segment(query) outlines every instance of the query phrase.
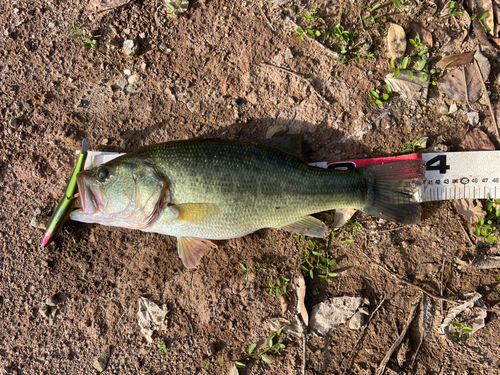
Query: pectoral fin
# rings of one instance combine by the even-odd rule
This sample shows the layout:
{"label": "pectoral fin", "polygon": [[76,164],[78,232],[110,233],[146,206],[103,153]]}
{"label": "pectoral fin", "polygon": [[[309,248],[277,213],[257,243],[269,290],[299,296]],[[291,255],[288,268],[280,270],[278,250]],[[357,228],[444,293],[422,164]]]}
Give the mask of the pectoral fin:
{"label": "pectoral fin", "polygon": [[197,267],[203,255],[204,250],[210,247],[218,247],[210,241],[205,239],[192,237],[178,237],[178,253],[184,265],[188,268],[193,268]]}
{"label": "pectoral fin", "polygon": [[306,216],[300,220],[282,227],[281,229],[308,236],[313,237],[324,237],[328,236],[329,232],[329,228],[321,221],[311,216]]}
{"label": "pectoral fin", "polygon": [[177,219],[194,223],[201,223],[205,221],[210,218],[210,215],[213,215],[217,209],[217,206],[213,204],[199,203],[184,203],[170,206],[170,208],[178,213]]}

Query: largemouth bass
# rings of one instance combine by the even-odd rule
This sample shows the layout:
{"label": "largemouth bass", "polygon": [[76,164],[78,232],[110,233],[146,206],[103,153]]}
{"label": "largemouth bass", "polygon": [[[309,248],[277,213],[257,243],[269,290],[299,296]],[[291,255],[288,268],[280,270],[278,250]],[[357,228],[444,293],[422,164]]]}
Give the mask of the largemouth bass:
{"label": "largemouth bass", "polygon": [[195,140],[191,141],[175,141],[151,146],[122,156],[88,171],[78,173],[77,180],[83,208],[72,212],[70,218],[77,221],[122,227],[176,236],[178,240],[178,253],[186,267],[197,267],[205,249],[214,245],[210,240],[226,239],[244,236],[262,228],[277,228],[314,237],[326,237],[330,231],[324,223],[310,215],[318,212],[339,208],[355,208],[374,216],[401,223],[415,223],[420,219],[421,209],[411,195],[422,185],[425,163],[419,160],[404,161],[373,165],[348,171],[332,171],[308,166],[301,158],[270,146],[218,140]]}

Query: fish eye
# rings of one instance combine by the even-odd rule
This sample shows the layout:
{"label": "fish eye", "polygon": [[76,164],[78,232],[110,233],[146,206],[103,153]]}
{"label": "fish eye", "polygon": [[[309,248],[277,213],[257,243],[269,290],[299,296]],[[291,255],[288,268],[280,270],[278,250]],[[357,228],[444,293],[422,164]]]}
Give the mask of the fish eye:
{"label": "fish eye", "polygon": [[110,173],[108,168],[104,167],[99,170],[97,175],[98,179],[102,182],[106,181],[109,177]]}

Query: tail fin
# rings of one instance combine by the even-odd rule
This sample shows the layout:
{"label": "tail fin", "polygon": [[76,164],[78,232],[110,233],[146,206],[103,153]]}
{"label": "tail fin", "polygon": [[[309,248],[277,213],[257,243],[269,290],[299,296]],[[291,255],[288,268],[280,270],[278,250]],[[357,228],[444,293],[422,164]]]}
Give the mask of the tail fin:
{"label": "tail fin", "polygon": [[387,163],[383,164],[376,164],[359,168],[360,172],[363,173],[367,183],[367,198],[365,206],[361,210],[361,211],[380,218],[405,224],[411,224],[420,221],[421,211],[420,204],[415,201],[413,194],[422,186],[424,179],[426,162],[421,160],[408,160]]}

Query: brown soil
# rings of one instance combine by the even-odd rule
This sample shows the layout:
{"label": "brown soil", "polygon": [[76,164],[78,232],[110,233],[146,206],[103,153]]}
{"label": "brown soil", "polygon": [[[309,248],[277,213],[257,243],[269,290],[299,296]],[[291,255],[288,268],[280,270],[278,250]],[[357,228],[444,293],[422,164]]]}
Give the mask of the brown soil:
{"label": "brown soil", "polygon": [[[0,13],[0,112],[2,117],[0,147],[0,241],[0,368],[7,374],[87,374],[95,372],[92,363],[107,345],[114,347],[107,371],[118,374],[203,374],[208,362],[212,374],[229,374],[229,366],[217,366],[222,354],[226,363],[244,356],[250,343],[263,344],[271,332],[267,320],[282,315],[279,299],[269,294],[269,281],[283,274],[289,278],[302,255],[293,234],[277,230],[262,230],[243,238],[217,242],[219,248],[208,251],[197,270],[186,270],[177,255],[175,239],[157,234],[69,222],[53,245],[44,252],[39,251],[42,231],[29,225],[37,208],[49,216],[62,193],[83,137],[91,140],[94,150],[128,152],[138,147],[175,139],[210,137],[263,142],[268,129],[276,123],[287,125],[290,133],[303,133],[305,154],[309,161],[338,160],[399,154],[404,142],[428,135],[431,145],[441,143],[456,148],[467,130],[465,111],[445,116],[438,111],[441,104],[452,104],[436,87],[431,87],[427,103],[392,99],[390,115],[374,122],[384,111],[370,102],[369,90],[384,88],[384,77],[390,69],[384,32],[392,21],[406,28],[415,21],[433,33],[435,44],[431,54],[438,57],[446,45],[445,28],[458,30],[459,24],[439,15],[441,8],[428,1],[412,2],[412,10],[405,18],[391,3],[381,8],[380,26],[361,30],[358,15],[369,2],[303,2],[280,5],[256,1],[192,0],[187,12],[174,19],[167,16],[164,1],[131,1],[128,5],[98,13],[85,9],[86,1],[6,0]],[[361,296],[368,299],[371,313],[382,299],[386,299],[362,333],[343,325],[323,337],[311,336],[307,344],[307,374],[372,374],[404,327],[412,302],[421,294],[415,284],[433,295],[459,301],[478,291],[489,309],[498,304],[497,270],[457,269],[454,259],[471,260],[477,253],[462,229],[463,219],[450,202],[424,203],[421,224],[401,226],[361,214],[356,217],[364,228],[353,235],[354,243],[342,244],[345,228],[325,248],[342,272],[331,282],[307,277],[306,308],[335,296]],[[418,351],[414,328],[388,363],[386,374],[500,374],[500,323],[497,313],[489,312],[485,327],[464,341],[450,341],[437,332],[445,313],[458,305],[433,299],[434,326]],[[287,17],[304,26],[303,14],[313,4],[332,31],[342,13],[346,30],[357,30],[364,44],[371,35],[373,59],[358,58],[343,64],[320,46],[296,37]],[[272,365],[255,358],[243,361],[248,365],[240,374],[300,374],[302,363],[302,342],[287,337],[282,355],[271,355]],[[140,295],[168,308],[168,328],[149,345],[139,332],[137,310]],[[72,20],[99,36],[97,46],[85,50],[82,37],[72,40]],[[58,295],[58,311],[49,319],[38,313],[48,297]],[[124,38],[138,40],[141,52],[128,58],[121,49]],[[141,78],[130,93],[122,84],[126,69]],[[493,131],[487,107],[475,104],[487,131]],[[329,104],[318,96],[303,79],[261,63],[284,67],[309,80],[314,88]],[[242,276],[240,263],[270,267]],[[377,266],[376,262],[410,284],[404,284]],[[471,34],[465,41],[470,51],[477,42]],[[161,340],[168,348],[166,355],[157,345]],[[499,91],[493,77],[488,90]],[[13,116],[19,121],[16,128],[8,124]],[[498,67],[493,62],[491,78],[498,74]],[[294,320],[292,307],[284,316]],[[363,128],[361,137],[350,135]],[[206,354],[211,343],[215,353]],[[295,303],[290,287],[288,297]]]}

